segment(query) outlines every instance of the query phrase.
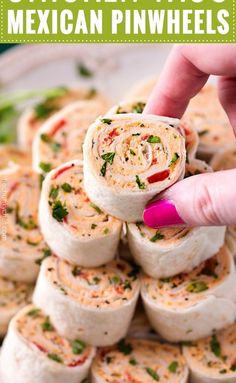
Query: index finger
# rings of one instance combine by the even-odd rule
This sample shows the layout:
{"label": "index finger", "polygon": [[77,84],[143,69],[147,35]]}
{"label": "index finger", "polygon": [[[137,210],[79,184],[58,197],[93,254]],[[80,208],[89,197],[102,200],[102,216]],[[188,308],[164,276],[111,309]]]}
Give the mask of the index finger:
{"label": "index finger", "polygon": [[196,95],[208,80],[209,74],[205,73],[190,61],[183,53],[182,47],[178,46],[175,46],[172,51],[168,59],[165,67],[149,99],[144,112],[145,113],[161,115],[171,117],[181,118],[191,98]]}

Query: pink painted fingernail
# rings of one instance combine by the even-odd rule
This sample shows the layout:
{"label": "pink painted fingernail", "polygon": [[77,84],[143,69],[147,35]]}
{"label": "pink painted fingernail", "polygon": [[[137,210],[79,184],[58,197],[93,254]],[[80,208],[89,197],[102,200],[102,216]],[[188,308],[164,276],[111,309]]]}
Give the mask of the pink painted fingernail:
{"label": "pink painted fingernail", "polygon": [[143,216],[144,219],[144,223],[148,226],[152,228],[159,229],[157,228],[173,226],[184,225],[185,223],[182,219],[178,213],[176,208],[174,204],[171,200],[158,200],[151,203],[145,208]]}

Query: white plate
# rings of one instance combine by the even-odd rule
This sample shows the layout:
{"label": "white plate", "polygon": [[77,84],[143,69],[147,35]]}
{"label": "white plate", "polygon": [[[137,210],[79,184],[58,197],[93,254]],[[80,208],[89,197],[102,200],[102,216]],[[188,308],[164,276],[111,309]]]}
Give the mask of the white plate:
{"label": "white plate", "polygon": [[[53,86],[64,85],[83,86],[94,87],[103,91],[115,101],[121,100],[130,87],[137,82],[149,77],[159,74],[171,48],[171,45],[159,44],[148,45],[140,44],[80,44],[82,45],[70,44],[66,45],[60,44],[52,44],[40,45],[37,44],[33,45],[27,45],[17,46],[11,49],[0,56],[0,81],[1,91],[8,91],[49,88]],[[92,69],[96,75],[91,79],[85,80],[78,75],[77,68],[78,63],[83,63],[87,67]]]}
{"label": "white plate", "polygon": [[[0,56],[0,84],[8,90],[14,90],[37,89],[60,85],[92,85],[106,92],[115,100],[120,100],[132,84],[141,80],[159,74],[172,45],[162,44],[95,44],[70,44],[66,45],[60,44],[52,44],[40,45],[36,44],[34,45],[25,45],[15,47]],[[95,72],[95,76],[90,80],[85,80],[80,77],[76,70],[76,64],[82,62]]]}

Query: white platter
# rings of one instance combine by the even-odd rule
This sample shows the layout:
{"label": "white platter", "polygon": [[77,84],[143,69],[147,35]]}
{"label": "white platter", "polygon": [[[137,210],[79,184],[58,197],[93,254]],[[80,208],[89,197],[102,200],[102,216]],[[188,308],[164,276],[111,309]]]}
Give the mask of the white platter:
{"label": "white platter", "polygon": [[[40,45],[36,44],[34,45],[25,45],[15,47],[0,56],[0,83],[2,87],[8,90],[20,90],[46,88],[59,85],[81,85],[94,86],[106,92],[115,100],[121,99],[131,85],[138,81],[159,74],[171,48],[171,45],[161,44],[91,44],[70,44],[66,45],[60,44],[52,44]],[[82,79],[78,74],[76,70],[76,65],[81,62],[83,63],[94,71],[95,75],[92,79],[86,80]]]}
{"label": "white platter", "polygon": [[[130,87],[139,81],[159,74],[171,48],[171,45],[159,44],[148,45],[140,44],[83,44],[79,45],[73,44],[51,44],[41,45],[36,44],[32,45],[23,45],[14,47],[0,56],[0,92],[17,91],[36,89],[42,89],[60,85],[84,86],[89,88],[94,87],[103,91],[115,101],[121,100]],[[91,68],[95,75],[90,79],[84,79],[79,76],[76,69],[78,63],[83,63],[86,67]]]}

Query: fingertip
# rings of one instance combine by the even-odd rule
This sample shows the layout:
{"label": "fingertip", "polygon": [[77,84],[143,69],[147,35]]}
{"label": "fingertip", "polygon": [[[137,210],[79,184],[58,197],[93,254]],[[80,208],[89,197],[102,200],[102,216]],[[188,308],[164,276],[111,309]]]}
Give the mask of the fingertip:
{"label": "fingertip", "polygon": [[148,204],[144,211],[143,215],[144,223],[148,226],[155,229],[174,226],[184,225],[185,223],[183,219],[180,216],[173,201],[164,199],[165,200],[158,200]]}

